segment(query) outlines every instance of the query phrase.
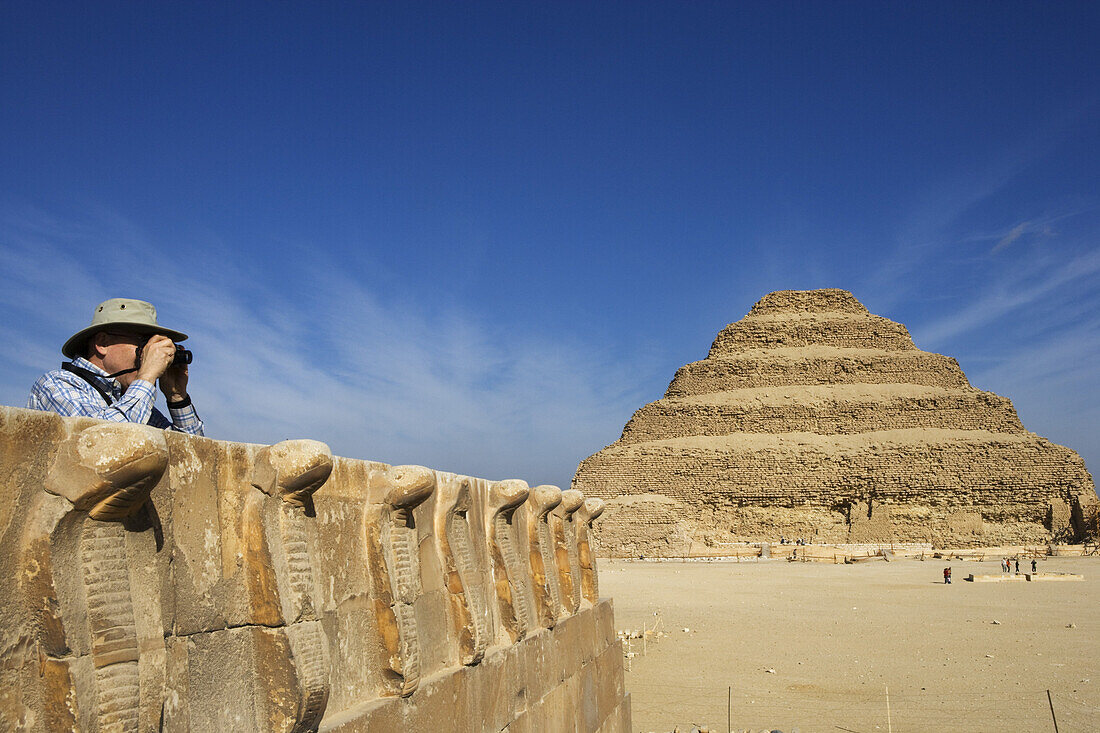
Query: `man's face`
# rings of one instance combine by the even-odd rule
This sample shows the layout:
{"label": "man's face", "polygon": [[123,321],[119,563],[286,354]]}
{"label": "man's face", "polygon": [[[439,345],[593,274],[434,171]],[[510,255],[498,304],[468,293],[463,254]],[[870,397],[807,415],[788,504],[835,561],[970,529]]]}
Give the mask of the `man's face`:
{"label": "man's face", "polygon": [[[136,366],[138,349],[145,337],[138,334],[119,331],[102,332],[96,336],[97,354],[100,358],[102,368],[109,373],[113,373],[132,368]],[[131,372],[117,377],[118,381],[123,387],[127,387],[136,378],[136,373]]]}

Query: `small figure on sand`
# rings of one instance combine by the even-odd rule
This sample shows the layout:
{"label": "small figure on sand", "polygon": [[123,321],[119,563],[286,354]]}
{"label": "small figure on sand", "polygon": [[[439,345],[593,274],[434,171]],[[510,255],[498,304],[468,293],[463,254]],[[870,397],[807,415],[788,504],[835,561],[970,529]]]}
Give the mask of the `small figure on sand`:
{"label": "small figure on sand", "polygon": [[951,584],[951,567],[945,567],[943,571],[944,583],[947,584]]}
{"label": "small figure on sand", "polygon": [[1015,560],[1015,574],[1020,574],[1020,569],[1019,560],[1018,556]]}
{"label": "small figure on sand", "polygon": [[1033,558],[1031,561],[1031,566],[1032,574],[1035,574],[1037,571],[1037,563],[1036,559]]}

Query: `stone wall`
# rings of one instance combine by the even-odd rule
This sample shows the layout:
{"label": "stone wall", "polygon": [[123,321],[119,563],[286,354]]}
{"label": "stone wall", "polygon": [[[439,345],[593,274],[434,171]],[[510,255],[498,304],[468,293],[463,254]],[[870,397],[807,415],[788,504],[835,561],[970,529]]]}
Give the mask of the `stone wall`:
{"label": "stone wall", "polygon": [[588,531],[603,502],[549,486],[530,488],[521,480],[491,481],[425,469],[334,457],[323,443],[299,439],[268,446],[227,443],[148,428],[0,407],[0,576],[6,597],[0,607],[0,730],[251,731],[469,730],[628,731],[630,715],[609,599],[601,600]]}
{"label": "stone wall", "polygon": [[[664,397],[637,410],[618,441],[580,463],[572,487],[611,502],[597,529],[606,553],[631,555],[640,548],[676,555],[684,533],[694,542],[776,541],[782,535],[829,541],[930,542],[944,544],[1042,543],[1082,538],[1096,523],[1098,503],[1090,475],[1078,454],[1026,431],[1009,399],[973,388],[954,359],[916,349],[903,325],[871,314],[846,290],[782,291],[764,296],[746,317],[724,328],[717,336],[706,359],[678,369]],[[639,535],[626,510],[628,497],[645,497],[644,511],[664,515]],[[675,505],[656,505],[654,494],[671,499]]]}
{"label": "stone wall", "polygon": [[908,384],[950,388],[968,387],[969,383],[955,360],[946,356],[920,351],[878,351],[867,349],[842,349],[831,347],[819,347],[814,350],[782,348],[767,351],[749,350],[736,355],[710,358],[681,367],[676,373],[666,393],[666,397],[709,394],[739,388],[842,384]]}
{"label": "stone wall", "polygon": [[625,427],[620,442],[625,444],[696,435],[717,436],[739,433],[770,433],[810,432],[818,434],[853,434],[912,428],[938,428],[960,430],[983,430],[1000,433],[1021,433],[1025,431],[1010,401],[997,395],[972,389],[967,390],[909,386],[905,390],[896,385],[846,385],[846,387],[788,389],[743,389],[737,398],[726,397],[720,401],[711,396],[679,399],[668,398],[649,404],[637,411]]}
{"label": "stone wall", "polygon": [[[1023,516],[1029,521],[1040,521],[1047,513],[1049,499],[1067,499],[1088,486],[1089,476],[1078,454],[1030,434],[980,436],[942,431],[889,431],[869,437],[798,435],[761,436],[749,447],[727,437],[652,441],[633,447],[612,447],[581,464],[585,472],[632,489],[629,494],[659,493],[689,506],[735,506],[743,504],[842,506],[856,499],[874,497],[887,502],[918,502],[943,506],[985,504],[990,518],[1004,512],[1008,504],[1031,506]],[[920,433],[921,462],[910,460],[913,448],[905,439],[913,432]]]}
{"label": "stone wall", "polygon": [[747,318],[729,325],[719,333],[712,345],[708,358],[718,357],[753,348],[811,347],[820,344],[828,344],[835,348],[873,349],[886,351],[915,349],[907,329],[902,325],[881,317],[866,314],[856,315],[846,313],[802,314],[795,318],[781,315]]}
{"label": "stone wall", "polygon": [[626,557],[678,557],[686,555],[690,551],[692,526],[685,518],[691,512],[677,500],[657,494],[639,494],[619,497],[608,502],[606,509],[597,523],[600,528],[595,548],[603,556]]}

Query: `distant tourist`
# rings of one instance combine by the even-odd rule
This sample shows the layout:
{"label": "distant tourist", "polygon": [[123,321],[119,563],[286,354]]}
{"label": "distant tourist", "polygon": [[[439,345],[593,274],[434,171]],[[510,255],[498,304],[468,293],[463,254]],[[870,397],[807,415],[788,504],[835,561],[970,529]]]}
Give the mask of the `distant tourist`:
{"label": "distant tourist", "polygon": [[1033,558],[1031,562],[1031,569],[1033,574],[1037,572],[1037,563],[1035,559]]}
{"label": "distant tourist", "polygon": [[947,584],[951,584],[951,567],[945,567],[943,571],[944,583]]}
{"label": "distant tourist", "polygon": [[[27,408],[55,412],[65,416],[83,416],[118,422],[138,423],[202,436],[203,425],[187,393],[189,353],[174,343],[186,339],[187,335],[157,324],[155,307],[144,301],[116,297],[99,304],[93,313],[91,324],[68,339],[61,352],[73,361],[63,363],[60,369],[47,372],[32,387]],[[171,420],[167,418],[154,407],[157,382],[166,398]]]}
{"label": "distant tourist", "polygon": [[1019,558],[1017,557],[1015,560],[1015,574],[1019,574],[1020,572]]}

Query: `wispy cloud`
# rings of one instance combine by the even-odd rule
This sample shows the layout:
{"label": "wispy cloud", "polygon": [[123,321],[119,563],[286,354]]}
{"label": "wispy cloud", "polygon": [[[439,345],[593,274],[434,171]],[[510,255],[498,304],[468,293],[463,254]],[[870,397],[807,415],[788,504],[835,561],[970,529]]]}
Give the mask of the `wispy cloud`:
{"label": "wispy cloud", "polygon": [[[0,378],[0,402],[21,405],[36,374],[56,365],[60,342],[87,322],[93,305],[103,298],[124,295],[153,300],[163,321],[188,332],[195,355],[191,391],[213,438],[264,443],[297,436],[326,440],[338,454],[396,463],[413,462],[491,478],[518,477],[537,482],[567,484],[578,461],[614,439],[633,410],[647,398],[638,390],[655,367],[652,357],[611,353],[606,347],[563,334],[506,332],[484,315],[420,299],[426,288],[458,287],[460,283],[409,282],[400,297],[373,286],[369,273],[344,272],[335,262],[305,261],[292,283],[265,281],[229,250],[190,251],[185,260],[165,254],[171,250],[119,217],[99,214],[72,226],[33,211],[0,220],[0,265],[8,284],[0,294],[0,361],[9,365]],[[488,308],[508,307],[486,294]]]}
{"label": "wispy cloud", "polygon": [[[1082,211],[1062,212],[1053,216],[1029,215],[1006,228],[1001,221],[991,228],[995,233],[974,237],[960,223],[972,218],[975,212],[984,210],[1015,185],[1030,168],[1044,160],[1074,130],[1078,120],[1086,114],[1083,109],[1054,116],[1044,129],[1030,131],[1013,145],[987,157],[984,161],[965,164],[925,189],[917,192],[899,214],[893,237],[864,265],[863,284],[881,306],[887,308],[914,297],[929,298],[928,274],[942,270],[944,257],[956,259],[990,255],[1004,250],[1030,233],[1053,235],[1052,224],[1058,220],[1075,216]],[[988,239],[996,241],[990,251],[972,252],[961,244]]]}
{"label": "wispy cloud", "polygon": [[995,253],[1009,246],[1023,235],[1029,229],[1030,222],[1025,221],[1015,226],[1003,237],[996,244],[989,252]]}
{"label": "wispy cloud", "polygon": [[1024,425],[1029,429],[1057,443],[1068,446],[1083,456],[1094,476],[1099,467],[1095,460],[1100,454],[1100,433],[1095,429],[1100,420],[1100,384],[1097,380],[1097,365],[1100,361],[1100,320],[1095,311],[1084,317],[1072,313],[1044,335],[1038,335],[1033,342],[1014,348],[1009,348],[985,365],[969,371],[970,382],[977,387],[1011,397]]}
{"label": "wispy cloud", "polygon": [[1092,212],[1092,209],[1080,208],[1052,215],[1035,216],[1006,228],[1002,227],[990,231],[973,233],[960,237],[960,241],[966,243],[982,243],[990,241],[995,242],[987,254],[995,254],[1007,248],[1023,238],[1029,237],[1037,241],[1059,236],[1058,223]]}
{"label": "wispy cloud", "polygon": [[883,294],[883,300],[901,300],[909,294],[907,284],[912,283],[912,274],[925,266],[951,244],[950,230],[956,221],[970,209],[994,196],[1012,181],[1034,160],[1037,153],[1034,149],[1009,152],[977,174],[967,171],[944,181],[920,195],[911,203],[907,212],[899,219],[893,241],[886,243],[878,260],[871,265],[867,275],[868,285]]}
{"label": "wispy cloud", "polygon": [[1044,198],[1025,182],[1025,174],[1033,165],[1042,166],[1061,134],[1056,133],[1006,151],[988,166],[961,171],[913,202],[899,219],[892,245],[884,248],[879,260],[868,263],[864,284],[878,312],[906,321],[918,347],[956,356],[974,385],[1013,399],[1027,428],[1078,451],[1095,469],[1100,450],[1100,435],[1095,428],[1100,415],[1100,384],[1096,380],[1100,341],[1095,313],[1100,312],[1100,227],[1095,198]]}
{"label": "wispy cloud", "polygon": [[937,320],[919,327],[915,331],[921,341],[935,348],[957,335],[981,328],[1004,316],[1034,303],[1074,282],[1087,282],[1100,271],[1100,248],[1052,266],[1044,266],[1040,263],[1018,268],[1013,272],[985,285],[971,302]]}

